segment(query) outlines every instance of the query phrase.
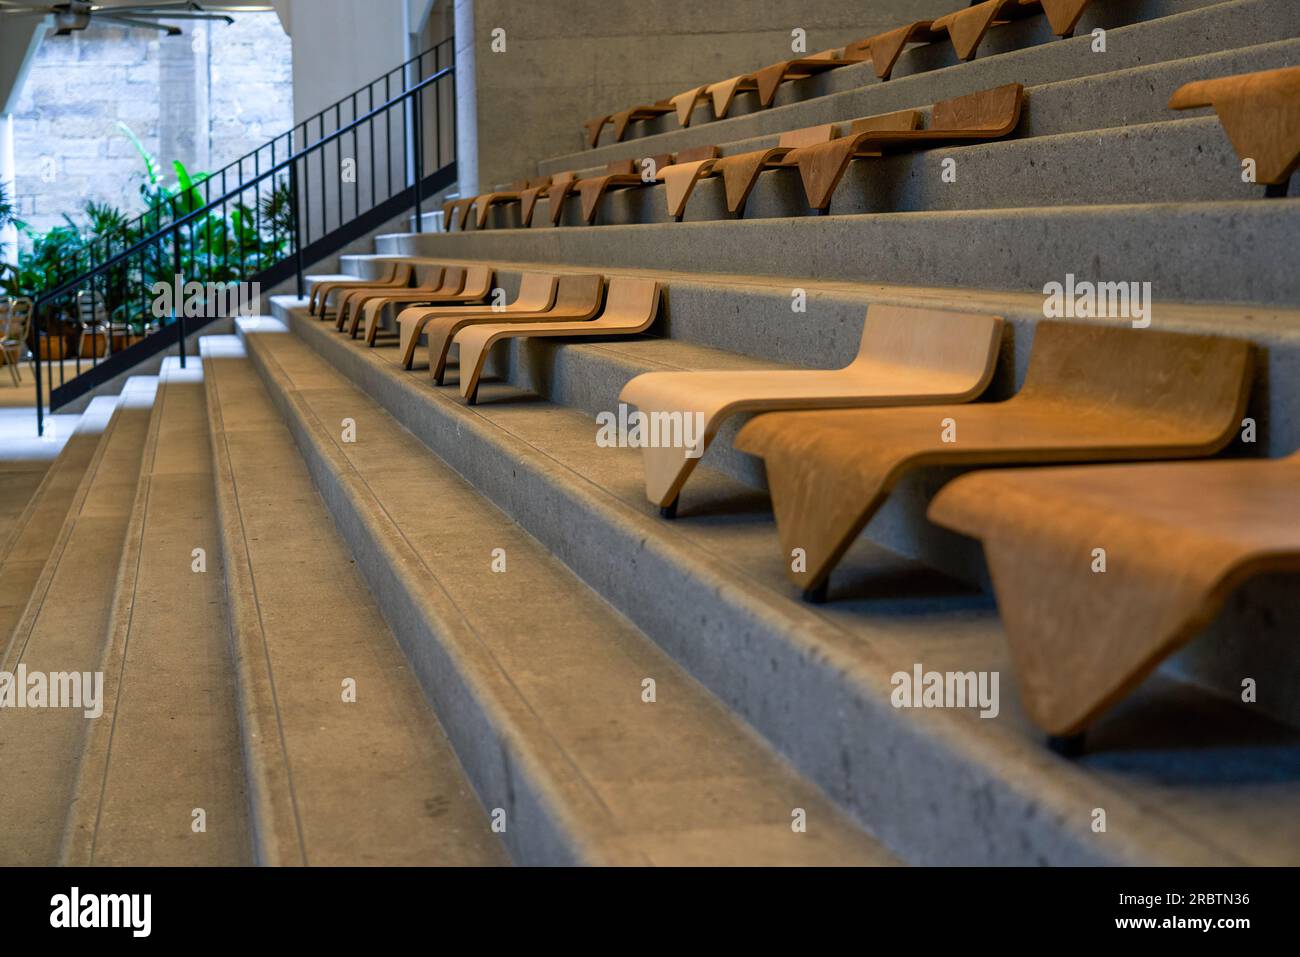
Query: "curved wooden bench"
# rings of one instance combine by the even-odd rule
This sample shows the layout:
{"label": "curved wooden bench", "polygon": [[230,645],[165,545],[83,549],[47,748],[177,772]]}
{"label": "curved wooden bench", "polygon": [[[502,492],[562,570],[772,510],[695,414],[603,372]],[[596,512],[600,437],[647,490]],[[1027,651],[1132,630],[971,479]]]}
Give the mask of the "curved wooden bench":
{"label": "curved wooden bench", "polygon": [[492,206],[521,202],[523,193],[530,189],[539,189],[550,184],[550,176],[521,180],[512,184],[509,190],[497,191],[476,196],[473,201],[477,228],[482,229],[486,227],[488,216]]}
{"label": "curved wooden bench", "polygon": [[993,375],[1002,331],[1002,319],[941,310],[874,304],[866,314],[857,355],[847,367],[831,370],[695,371],[644,373],[627,382],[619,398],[649,415],[660,413],[703,416],[704,426],[700,449],[664,447],[643,449],[646,495],[665,517],[674,517],[682,488],[726,418],[740,413],[970,401],[984,391]]}
{"label": "curved wooden bench", "polygon": [[399,289],[366,287],[345,290],[339,303],[336,315],[336,325],[340,328],[346,327],[351,335],[355,338],[357,325],[364,304],[376,298],[389,297],[408,297],[407,301],[419,301],[419,297],[457,291],[446,288],[446,270],[440,265],[421,264],[414,264],[412,280],[413,285]]}
{"label": "curved wooden bench", "polygon": [[[831,570],[904,474],[923,466],[966,466],[1197,457],[1211,455],[1229,442],[1240,422],[1252,371],[1251,344],[1231,339],[1042,320],[1037,325],[1024,387],[1004,402],[915,408],[773,413],[755,418],[739,432],[734,447],[764,458],[787,568],[794,548],[804,549],[807,570],[788,572],[810,600],[823,600]],[[947,428],[955,428],[955,441],[944,441]]]}
{"label": "curved wooden bench", "polygon": [[598,144],[601,132],[606,124],[612,124],[615,136],[615,142],[621,142],[630,123],[651,119],[675,111],[676,107],[671,100],[663,100],[655,103],[638,106],[610,114],[604,114],[587,121],[583,125],[587,135],[587,148],[595,148]]}
{"label": "curved wooden bench", "polygon": [[1170,109],[1180,110],[1203,107],[1213,107],[1240,160],[1254,159],[1256,163],[1256,181],[1278,189],[1269,188],[1268,196],[1286,196],[1288,181],[1300,163],[1300,66],[1188,83],[1175,91],[1169,103]]}
{"label": "curved wooden bench", "polygon": [[604,309],[600,316],[582,321],[553,322],[526,321],[515,323],[482,323],[461,329],[454,337],[460,351],[460,391],[471,405],[476,401],[483,366],[489,351],[494,344],[509,338],[568,337],[596,337],[634,335],[645,331],[657,317],[661,293],[660,284],[654,280],[615,276],[610,281]]}
{"label": "curved wooden bench", "polygon": [[601,176],[577,181],[576,187],[580,195],[583,221],[588,225],[594,225],[601,199],[608,190],[649,186],[664,181],[664,171],[672,168],[678,163],[690,166],[705,163],[716,158],[718,150],[714,145],[683,150],[678,154],[663,154],[649,158],[655,171],[655,178],[646,181],[641,174],[641,166],[645,158],[618,161],[608,164],[606,173]]}
{"label": "curved wooden bench", "polygon": [[[485,298],[491,293],[493,274],[489,267],[472,266],[467,268],[461,267],[448,267],[443,271],[442,283],[437,291],[424,293],[419,301],[431,303],[446,302],[474,302]],[[341,308],[336,321],[336,331],[344,331],[345,317]]]}
{"label": "curved wooden bench", "polygon": [[965,62],[973,59],[981,42],[989,29],[993,26],[1035,14],[1040,10],[1038,0],[1032,0],[1027,4],[1019,0],[986,0],[933,20],[931,28],[934,33],[946,32],[959,59]]}
{"label": "curved wooden bench", "polygon": [[549,309],[556,295],[557,277],[546,273],[524,273],[521,280],[519,292],[514,301],[497,310],[487,304],[463,305],[458,307],[410,308],[402,310],[396,319],[399,331],[400,363],[406,369],[411,369],[419,339],[428,323],[440,316],[449,315],[482,315],[499,316],[503,312],[536,314]]}
{"label": "curved wooden bench", "polygon": [[309,315],[317,315],[319,309],[319,318],[325,318],[328,296],[339,290],[364,286],[389,286],[393,287],[405,285],[410,281],[410,272],[401,270],[405,264],[395,260],[382,264],[379,276],[373,279],[330,280],[313,284],[308,297],[308,307]]}
{"label": "curved wooden bench", "polygon": [[933,106],[930,126],[926,128],[892,128],[881,123],[879,117],[854,121],[848,135],[823,143],[800,148],[786,158],[786,162],[797,164],[810,208],[824,211],[828,208],[834,191],[852,159],[881,156],[886,150],[919,149],[930,146],[1001,138],[1013,132],[1019,123],[1024,97],[1021,84],[1010,84],[938,103]]}
{"label": "curved wooden bench", "polygon": [[802,79],[859,62],[867,55],[851,47],[830,49],[806,56],[779,62],[765,67],[754,74],[760,107],[767,109],[771,107],[780,85],[785,82]]}
{"label": "curved wooden bench", "polygon": [[[937,523],[982,540],[1028,716],[1053,737],[1067,740],[1081,733],[1160,663],[1212,622],[1232,592],[1249,578],[1265,573],[1300,572],[1300,455],[1283,459],[986,471],[963,476],[948,484],[931,503],[929,515]],[[1105,573],[1093,573],[1095,548],[1105,548]],[[1082,740],[1068,741],[1070,754],[1081,750]]]}
{"label": "curved wooden bench", "polygon": [[530,311],[521,309],[513,312],[441,314],[435,317],[427,330],[429,365],[431,378],[436,385],[443,384],[448,353],[457,335],[468,327],[479,324],[546,323],[582,322],[590,320],[599,312],[604,294],[604,277],[597,274],[575,274],[560,277],[553,304],[548,309]]}
{"label": "curved wooden bench", "polygon": [[933,42],[944,35],[944,31],[934,31],[930,20],[922,20],[849,44],[845,49],[846,54],[870,60],[877,77],[883,81],[889,80],[897,61],[908,44]]}

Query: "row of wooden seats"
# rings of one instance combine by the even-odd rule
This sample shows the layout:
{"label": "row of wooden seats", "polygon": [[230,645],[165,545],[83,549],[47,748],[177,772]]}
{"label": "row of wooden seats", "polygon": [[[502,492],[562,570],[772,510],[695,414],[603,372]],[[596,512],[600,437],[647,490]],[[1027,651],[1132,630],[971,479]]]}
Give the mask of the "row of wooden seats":
{"label": "row of wooden seats", "polygon": [[985,0],[934,20],[922,20],[834,49],[771,64],[759,70],[695,88],[657,102],[595,117],[583,124],[588,147],[596,148],[605,125],[612,125],[615,142],[622,141],[630,124],[675,112],[680,126],[689,127],[699,105],[710,104],[714,119],[725,118],[737,93],[754,92],[762,109],[771,107],[780,84],[856,63],[870,62],[879,80],[888,80],[901,54],[909,44],[934,42],[948,36],[960,60],[973,59],[981,41],[992,26],[1044,12],[1055,35],[1069,36],[1091,0]]}
{"label": "row of wooden seats", "polygon": [[[422,260],[386,264],[378,280],[323,282],[313,287],[308,312],[326,320],[330,294],[336,296],[335,326],[355,339],[363,331],[367,347],[398,344],[402,368],[412,369],[421,334],[426,337],[430,375],[434,384],[442,386],[451,345],[459,347],[459,389],[469,404],[475,403],[486,359],[493,345],[512,338],[623,336],[642,334],[658,316],[662,288],[657,281],[615,276],[606,283],[604,275],[588,273],[556,274],[533,272],[523,274],[516,299],[509,303],[489,303],[495,272],[490,266],[438,266]],[[383,310],[404,305],[396,317],[397,333],[382,333]]]}
{"label": "row of wooden seats", "polygon": [[1001,138],[1013,132],[1018,125],[1025,98],[1021,84],[1011,84],[936,103],[927,127],[921,110],[906,110],[852,121],[847,124],[829,124],[782,134],[776,147],[724,156],[713,146],[684,150],[678,153],[611,162],[603,175],[579,179],[572,173],[562,173],[529,187],[448,201],[443,207],[445,228],[463,230],[472,207],[476,209],[478,228],[485,228],[491,206],[519,202],[522,226],[530,225],[537,197],[547,194],[552,224],[559,225],[566,198],[575,191],[580,197],[583,223],[594,224],[600,200],[608,190],[665,184],[669,214],[679,221],[696,183],[707,177],[723,177],[729,211],[738,215],[763,170],[797,168],[810,208],[824,211],[851,160],[881,156],[888,152],[923,149],[930,146]]}

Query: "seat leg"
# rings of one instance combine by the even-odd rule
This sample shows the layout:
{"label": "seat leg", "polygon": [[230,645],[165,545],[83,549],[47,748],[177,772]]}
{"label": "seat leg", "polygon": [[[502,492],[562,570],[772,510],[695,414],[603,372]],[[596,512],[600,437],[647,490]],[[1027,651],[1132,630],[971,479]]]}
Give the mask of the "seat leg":
{"label": "seat leg", "polygon": [[1085,753],[1086,741],[1086,732],[1080,732],[1076,734],[1063,736],[1048,736],[1047,743],[1049,749],[1065,758],[1074,759],[1081,757]]}
{"label": "seat leg", "polygon": [[829,593],[829,583],[830,579],[828,574],[819,584],[804,590],[802,594],[803,600],[811,604],[824,604],[828,601]]}
{"label": "seat leg", "polygon": [[660,517],[667,520],[672,520],[676,518],[678,514],[678,508],[680,500],[680,493],[673,498],[670,503],[659,508]]}
{"label": "seat leg", "polygon": [[472,392],[466,397],[467,404],[471,406],[476,405],[478,393],[478,386],[476,385]]}

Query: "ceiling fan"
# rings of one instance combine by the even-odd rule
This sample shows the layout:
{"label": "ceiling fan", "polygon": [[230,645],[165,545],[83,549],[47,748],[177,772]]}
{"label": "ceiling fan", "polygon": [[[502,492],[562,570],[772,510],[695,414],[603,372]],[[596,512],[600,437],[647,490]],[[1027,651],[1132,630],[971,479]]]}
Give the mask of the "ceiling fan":
{"label": "ceiling fan", "polygon": [[20,0],[0,0],[0,14],[33,15],[53,15],[56,36],[66,36],[85,29],[94,21],[105,21],[132,27],[159,30],[169,36],[182,35],[181,27],[160,21],[169,20],[200,20],[234,22],[224,11],[241,12],[263,12],[273,9],[270,4],[240,4],[200,3],[193,0],[163,0],[156,2],[95,3],[88,0],[71,0],[49,3],[24,2]]}

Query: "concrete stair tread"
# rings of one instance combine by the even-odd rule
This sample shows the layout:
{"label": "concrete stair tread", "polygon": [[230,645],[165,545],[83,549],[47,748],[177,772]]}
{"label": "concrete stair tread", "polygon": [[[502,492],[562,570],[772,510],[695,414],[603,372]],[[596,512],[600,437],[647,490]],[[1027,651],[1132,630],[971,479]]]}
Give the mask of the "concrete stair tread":
{"label": "concrete stair tread", "polygon": [[[435,637],[504,737],[530,787],[516,778],[515,790],[534,788],[564,821],[576,860],[631,863],[889,863],[892,857],[838,813],[621,616],[337,371],[293,336],[244,321],[240,327],[264,378],[301,423],[299,439],[341,456],[339,467],[349,472],[348,501],[369,498],[382,514],[382,534],[411,552],[392,569],[361,562],[372,584],[397,574],[439,607]],[[791,832],[791,813],[800,806],[818,823],[805,834]],[[335,424],[345,417],[356,421],[356,444],[339,444]],[[508,806],[508,796],[479,788],[486,806]],[[657,703],[642,702],[642,679],[655,679]],[[493,548],[505,549],[506,573],[492,572]],[[519,835],[515,854],[530,858],[530,836]]]}
{"label": "concrete stair tread", "polygon": [[[98,672],[102,660],[121,553],[128,526],[157,382],[154,376],[128,379],[111,419],[89,461],[2,660],[0,670],[16,675],[21,665],[29,673]],[[0,861],[9,864],[53,865],[58,859],[66,818],[73,799],[81,754],[90,726],[83,708],[6,709],[0,716],[0,765],[22,769],[22,774],[6,775],[6,787],[0,790],[0,818],[23,822],[23,827],[0,830]]]}
{"label": "concrete stair tread", "polygon": [[[256,861],[275,864],[504,864],[505,856],[453,753],[359,576],[279,416],[233,336],[201,339],[213,447],[216,458],[218,507],[240,691],[239,705],[252,798]],[[355,680],[356,702],[343,701],[346,679]]]}
{"label": "concrete stair tread", "polygon": [[[296,320],[295,330],[407,422],[431,423],[420,434],[427,443],[436,429],[480,460],[488,449],[532,474],[575,513],[615,528],[645,560],[655,554],[677,569],[680,593],[672,600],[723,633],[718,599],[751,622],[742,642],[753,648],[755,620],[768,620],[779,644],[761,644],[789,685],[800,685],[799,669],[829,668],[864,700],[888,699],[890,675],[921,662],[927,670],[1000,671],[1004,677],[1003,720],[984,722],[970,712],[934,711],[915,716],[883,707],[878,713],[926,734],[964,764],[952,782],[970,775],[1029,796],[1034,812],[1060,825],[1049,859],[1083,827],[1092,807],[1124,808],[1123,850],[1104,836],[1070,854],[1131,855],[1130,860],[1246,860],[1279,862],[1300,860],[1300,832],[1292,821],[1300,790],[1291,779],[1300,754],[1297,734],[1160,673],[1125,708],[1164,716],[1149,726],[1116,718],[1100,732],[1111,749],[1071,765],[1050,754],[1018,708],[996,612],[989,600],[862,540],[857,541],[832,592],[839,600],[815,610],[796,601],[778,565],[776,536],[766,498],[703,466],[687,489],[679,521],[662,523],[642,494],[638,451],[596,448],[590,417],[519,392],[504,383],[484,382],[477,407],[460,405],[451,388],[433,389],[421,372],[401,372],[388,350],[370,350]],[[668,635],[669,651],[733,706],[781,709],[775,687],[761,706],[731,697],[745,695],[720,661],[725,645],[694,647]],[[1230,791],[1210,783],[1219,778],[1222,752],[1215,748],[1163,750],[1178,728],[1222,726],[1237,768],[1253,767]],[[587,561],[566,543],[536,530],[542,503],[519,500],[510,511],[572,566]],[[808,705],[809,713],[772,719],[838,727],[846,737],[865,732]],[[596,568],[583,575],[604,591],[619,573]],[[896,841],[911,841],[865,813],[875,831]],[[881,773],[849,772],[849,793]],[[893,846],[911,860],[916,848]],[[877,725],[876,734],[889,738],[894,730]],[[1256,752],[1252,744],[1261,738],[1272,744]],[[953,859],[931,847],[932,860]]]}
{"label": "concrete stair tread", "polygon": [[[202,380],[196,357],[184,371],[175,357],[164,360],[144,453],[134,509],[125,540],[104,662],[104,712],[91,726],[79,776],[78,796],[68,820],[62,862],[80,866],[237,866],[252,863],[225,603],[224,577],[216,521],[212,463]],[[204,549],[205,571],[195,572],[193,549]]]}

